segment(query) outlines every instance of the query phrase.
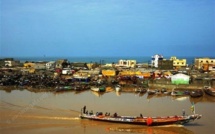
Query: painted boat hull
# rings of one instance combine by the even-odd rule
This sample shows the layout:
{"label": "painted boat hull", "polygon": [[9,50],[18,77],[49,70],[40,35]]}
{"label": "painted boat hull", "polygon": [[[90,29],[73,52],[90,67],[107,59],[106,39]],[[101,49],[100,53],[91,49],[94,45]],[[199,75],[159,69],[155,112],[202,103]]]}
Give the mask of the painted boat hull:
{"label": "painted boat hull", "polygon": [[197,89],[199,90],[193,91],[190,92],[190,96],[195,98],[200,97],[204,96],[203,95],[203,91],[201,89]]}
{"label": "painted boat hull", "polygon": [[204,87],[204,92],[209,95],[212,96],[214,96],[215,98],[215,89],[210,87]]}
{"label": "painted boat hull", "polygon": [[182,125],[190,122],[201,118],[201,115],[196,114],[187,116],[178,116],[160,117],[138,117],[120,116],[115,117],[111,116],[105,116],[101,115],[97,116],[98,115],[81,114],[80,117],[80,118],[84,119],[88,119],[92,120],[108,122],[117,123],[131,124],[138,125],[155,126],[167,125],[176,124],[180,124]]}

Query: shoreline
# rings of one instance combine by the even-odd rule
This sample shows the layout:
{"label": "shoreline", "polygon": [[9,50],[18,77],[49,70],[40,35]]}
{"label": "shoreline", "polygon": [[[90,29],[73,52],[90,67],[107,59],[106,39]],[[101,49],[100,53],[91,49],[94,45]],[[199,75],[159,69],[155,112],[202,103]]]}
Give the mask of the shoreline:
{"label": "shoreline", "polygon": [[[203,86],[193,84],[191,85],[184,85],[164,84],[153,84],[149,83],[147,89],[160,89],[164,88],[168,91],[172,91],[172,89],[181,90],[190,90],[203,89]],[[27,86],[1,86],[0,84],[0,90],[8,91],[9,92],[13,90],[27,90],[33,92],[57,92],[55,88],[55,87],[38,88],[35,88]],[[137,85],[123,85],[120,92],[136,93],[135,92],[135,86]],[[112,86],[108,86],[105,88],[108,88],[107,92],[115,91],[114,87]],[[62,92],[75,91],[77,90],[69,90],[67,91],[59,91],[58,93]],[[78,92],[85,91],[89,91],[92,89],[87,89],[83,90],[81,90]]]}

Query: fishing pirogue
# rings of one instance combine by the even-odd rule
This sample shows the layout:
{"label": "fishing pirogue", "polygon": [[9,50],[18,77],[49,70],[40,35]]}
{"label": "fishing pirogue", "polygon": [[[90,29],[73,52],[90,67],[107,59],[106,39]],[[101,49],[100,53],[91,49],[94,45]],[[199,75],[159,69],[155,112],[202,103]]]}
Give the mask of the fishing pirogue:
{"label": "fishing pirogue", "polygon": [[176,124],[180,124],[182,125],[201,118],[202,116],[203,115],[196,114],[179,116],[175,116],[157,117],[143,117],[142,115],[138,116],[120,116],[116,113],[112,115],[106,113],[106,114],[101,113],[103,112],[98,112],[95,114],[92,113],[94,112],[86,112],[86,108],[85,106],[82,110],[81,115],[80,113],[80,118],[84,119],[88,119],[92,120],[108,122],[119,123],[131,124],[142,125],[152,126],[167,125]]}

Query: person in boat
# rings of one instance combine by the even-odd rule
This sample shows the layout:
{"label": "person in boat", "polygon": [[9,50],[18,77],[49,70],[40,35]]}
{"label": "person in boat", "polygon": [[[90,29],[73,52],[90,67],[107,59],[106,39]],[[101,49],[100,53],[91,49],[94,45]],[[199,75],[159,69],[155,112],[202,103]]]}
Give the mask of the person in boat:
{"label": "person in boat", "polygon": [[107,113],[106,111],[105,116],[110,116],[110,113]]}
{"label": "person in boat", "polygon": [[183,108],[182,113],[182,115],[185,116],[185,110]]}
{"label": "person in boat", "polygon": [[93,111],[91,110],[92,111],[88,114],[93,115]]}
{"label": "person in boat", "polygon": [[86,110],[86,106],[84,106],[83,108],[83,112],[85,115]]}
{"label": "person in boat", "polygon": [[144,115],[140,114],[140,117],[143,118],[143,116]]}
{"label": "person in boat", "polygon": [[112,116],[117,117],[118,116],[117,113],[113,113],[115,114]]}

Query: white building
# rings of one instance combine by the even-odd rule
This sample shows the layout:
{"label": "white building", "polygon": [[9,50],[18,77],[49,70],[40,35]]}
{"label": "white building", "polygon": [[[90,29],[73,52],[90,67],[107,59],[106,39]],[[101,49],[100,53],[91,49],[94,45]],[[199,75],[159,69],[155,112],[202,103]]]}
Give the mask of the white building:
{"label": "white building", "polygon": [[55,61],[51,61],[47,63],[46,64],[46,69],[56,68],[55,67],[56,62]]}
{"label": "white building", "polygon": [[158,66],[158,62],[159,60],[163,60],[163,56],[161,55],[157,54],[153,56],[152,55],[151,66],[157,68]]}
{"label": "white building", "polygon": [[119,66],[130,67],[135,67],[136,65],[136,60],[121,60],[123,59],[119,60]]}

